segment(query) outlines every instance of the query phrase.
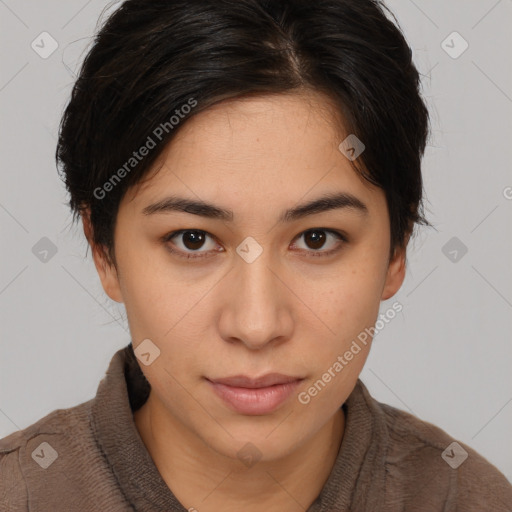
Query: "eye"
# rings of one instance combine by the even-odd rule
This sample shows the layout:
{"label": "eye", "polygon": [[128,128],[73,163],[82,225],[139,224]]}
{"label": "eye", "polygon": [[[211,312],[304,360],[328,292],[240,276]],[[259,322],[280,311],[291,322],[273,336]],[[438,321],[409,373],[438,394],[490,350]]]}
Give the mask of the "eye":
{"label": "eye", "polygon": [[[205,257],[207,251],[201,251],[198,255],[194,254],[198,252],[197,250],[203,247],[207,238],[213,239],[213,237],[206,232],[201,230],[180,230],[170,233],[164,237],[164,242],[169,242],[174,239],[181,240],[181,248],[179,242],[178,244],[172,243],[172,245],[177,245],[179,250],[176,250],[169,246],[168,247],[169,251],[187,259]],[[210,244],[209,250],[211,251],[215,244]],[[208,244],[206,244],[207,248],[208,250]],[[186,252],[189,250],[193,252]]]}
{"label": "eye", "polygon": [[[309,255],[314,257],[323,256],[328,256],[339,251],[347,240],[345,236],[338,232],[333,230],[322,228],[315,228],[305,231],[299,235],[299,239],[304,238],[305,243],[309,246],[304,249]],[[324,246],[324,245],[331,236],[331,248],[321,251],[317,250]]]}
{"label": "eye", "polygon": [[[215,249],[215,243],[212,235],[202,230],[179,230],[165,235],[162,239],[170,252],[187,259],[208,257],[208,252],[223,252],[223,249]],[[311,247],[299,250],[306,251],[311,256],[328,256],[339,251],[347,240],[345,236],[338,232],[333,230],[322,228],[315,228],[302,232],[298,238],[304,237],[305,242]],[[327,250],[319,251],[324,245],[331,236],[331,248]],[[209,246],[204,242],[209,239],[211,240]],[[198,249],[205,248],[206,244],[206,251],[198,251]],[[173,239],[177,239],[178,243],[172,242]],[[179,248],[174,250],[173,246]]]}

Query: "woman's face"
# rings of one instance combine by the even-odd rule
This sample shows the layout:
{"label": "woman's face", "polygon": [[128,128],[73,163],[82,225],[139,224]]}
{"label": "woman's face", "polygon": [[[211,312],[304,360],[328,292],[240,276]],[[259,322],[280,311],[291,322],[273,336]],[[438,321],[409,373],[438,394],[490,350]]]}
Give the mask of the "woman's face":
{"label": "woman's face", "polygon": [[[112,299],[125,303],[134,349],[145,340],[142,370],[151,385],[151,402],[165,421],[224,455],[235,458],[242,447],[251,442],[264,460],[276,459],[292,452],[329,422],[352,391],[368,355],[371,338],[348,360],[344,356],[365,329],[375,325],[381,300],[394,296],[404,279],[404,255],[401,251],[389,265],[390,237],[389,217],[384,192],[361,181],[338,146],[349,133],[340,135],[326,100],[319,96],[279,95],[224,102],[191,118],[161,156],[164,165],[141,184],[130,189],[120,205],[115,230],[116,269],[103,265],[96,250],[95,259],[104,288]],[[230,402],[220,397],[212,380],[241,375],[253,378],[275,373],[301,379],[286,399],[261,398],[265,391],[250,391]],[[300,207],[330,194],[356,197],[352,207],[339,200],[338,207],[325,210],[321,205],[303,212]],[[170,197],[212,205],[183,211],[167,202]]]}

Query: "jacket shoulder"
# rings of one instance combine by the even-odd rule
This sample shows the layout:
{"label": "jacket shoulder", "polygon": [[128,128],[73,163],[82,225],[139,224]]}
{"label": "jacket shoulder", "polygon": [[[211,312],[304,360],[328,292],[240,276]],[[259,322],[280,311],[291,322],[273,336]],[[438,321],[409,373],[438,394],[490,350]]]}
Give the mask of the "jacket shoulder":
{"label": "jacket shoulder", "polygon": [[88,417],[88,411],[93,401],[93,399],[78,405],[64,409],[56,409],[25,428],[11,433],[5,437],[0,439],[0,456],[4,455],[17,450],[25,446],[33,437],[43,434],[66,434],[69,430]]}
{"label": "jacket shoulder", "polygon": [[390,489],[410,498],[409,508],[413,509],[415,503],[430,503],[435,495],[439,496],[440,500],[445,506],[445,510],[463,510],[468,512],[486,510],[492,510],[498,512],[510,512],[512,508],[512,485],[498,469],[470,446],[455,439],[442,429],[409,413],[385,404],[378,403],[384,413],[388,427],[389,441],[386,464]]}
{"label": "jacket shoulder", "polygon": [[67,409],[57,409],[25,428],[14,432],[0,439],[0,511],[24,512],[29,510],[28,505],[28,493],[27,478],[31,478],[26,473],[32,470],[26,465],[29,458],[36,468],[36,462],[42,469],[49,464],[53,455],[52,448],[43,443],[35,446],[38,442],[37,438],[42,435],[46,435],[50,438],[65,435],[79,422],[83,423],[83,419],[87,417],[87,408],[89,402],[84,403]]}

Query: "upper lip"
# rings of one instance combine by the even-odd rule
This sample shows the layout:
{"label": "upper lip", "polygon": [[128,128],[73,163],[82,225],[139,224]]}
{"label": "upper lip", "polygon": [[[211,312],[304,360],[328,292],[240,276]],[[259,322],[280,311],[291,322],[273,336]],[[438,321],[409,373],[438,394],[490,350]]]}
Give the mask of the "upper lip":
{"label": "upper lip", "polygon": [[263,388],[278,384],[284,384],[303,379],[300,377],[295,377],[277,373],[270,373],[260,377],[254,378],[242,375],[238,375],[224,378],[214,379],[207,379],[213,382],[234,387],[251,388]]}

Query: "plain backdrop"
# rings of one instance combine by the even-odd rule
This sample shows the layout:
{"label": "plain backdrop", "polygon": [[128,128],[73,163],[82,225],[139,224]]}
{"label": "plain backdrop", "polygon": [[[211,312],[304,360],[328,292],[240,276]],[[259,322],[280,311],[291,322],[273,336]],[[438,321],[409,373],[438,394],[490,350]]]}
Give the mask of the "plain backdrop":
{"label": "plain backdrop", "polygon": [[[512,68],[512,0],[394,0],[386,3],[397,17],[413,50],[432,118],[433,133],[424,159],[427,216],[437,229],[422,228],[409,246],[407,278],[397,295],[381,305],[384,312],[397,299],[404,308],[377,336],[361,377],[375,399],[410,412],[477,450],[512,480],[512,285],[512,227]],[[57,408],[67,408],[92,398],[114,352],[130,342],[124,310],[104,295],[80,226],[72,226],[65,189],[57,174],[54,158],[58,123],[69,96],[77,66],[91,42],[98,18],[108,3],[102,0],[1,0],[0,5],[1,27],[0,63],[1,153],[0,219],[0,300],[1,322],[0,359],[0,438],[31,424]],[[44,36],[48,52],[54,39],[58,48],[44,59],[31,45]],[[40,260],[39,248],[50,248],[45,262]]]}

